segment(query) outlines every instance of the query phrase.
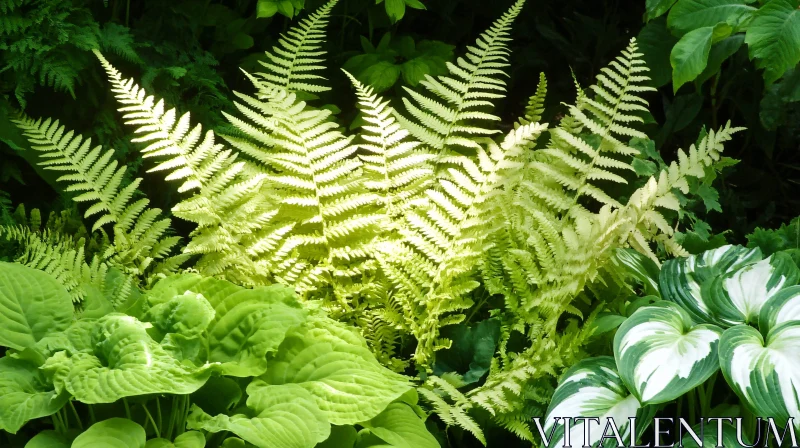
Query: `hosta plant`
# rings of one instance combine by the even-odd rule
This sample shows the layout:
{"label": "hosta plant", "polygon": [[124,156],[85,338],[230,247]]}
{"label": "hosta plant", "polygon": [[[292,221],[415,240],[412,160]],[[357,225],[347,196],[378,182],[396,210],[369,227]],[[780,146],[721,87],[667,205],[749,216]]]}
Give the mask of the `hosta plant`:
{"label": "hosta plant", "polygon": [[[563,377],[555,394],[549,414],[554,415],[570,402],[584,400],[589,392],[610,401],[607,406],[576,409],[575,416],[605,417],[611,409],[628,409],[628,417],[635,417],[640,408],[657,407],[700,389],[703,395],[714,388],[703,385],[720,370],[727,383],[746,408],[756,417],[773,418],[778,425],[786,425],[791,417],[794,427],[799,427],[800,404],[797,399],[797,354],[800,347],[800,285],[800,269],[786,251],[778,251],[765,258],[760,248],[729,245],[695,255],[666,261],[656,276],[653,269],[648,269],[646,259],[627,263],[650,280],[658,280],[661,300],[638,309],[619,326],[614,337],[614,363],[608,358],[591,358],[597,361],[584,361],[585,366],[597,365],[587,373],[572,370]],[[612,383],[601,376],[617,375],[623,387],[610,395],[602,391]],[[630,398],[636,405],[623,405]],[[707,410],[709,403],[701,403],[702,409]],[[578,383],[583,384],[584,390],[574,387]],[[599,441],[601,432],[591,443]],[[701,395],[707,401],[712,397]]]}

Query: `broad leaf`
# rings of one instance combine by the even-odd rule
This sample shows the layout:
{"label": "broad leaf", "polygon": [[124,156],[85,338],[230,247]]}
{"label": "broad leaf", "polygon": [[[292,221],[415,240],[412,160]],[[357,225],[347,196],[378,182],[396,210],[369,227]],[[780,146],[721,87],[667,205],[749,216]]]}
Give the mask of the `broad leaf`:
{"label": "broad leaf", "polygon": [[710,310],[716,324],[726,327],[740,324],[757,323],[761,309],[765,302],[785,287],[796,284],[800,277],[800,271],[789,256],[784,253],[777,253],[763,260],[743,267],[735,271],[716,277],[702,286],[701,293]]}
{"label": "broad leaf", "polygon": [[710,310],[701,296],[701,286],[707,281],[717,276],[737,269],[745,265],[761,260],[761,253],[758,248],[748,249],[741,246],[727,245],[699,254],[688,257],[668,260],[663,264],[659,278],[659,284],[663,298],[678,304],[691,315],[695,323],[713,322]]}
{"label": "broad leaf", "polygon": [[77,399],[85,403],[111,403],[123,397],[159,393],[188,394],[200,389],[211,373],[211,366],[207,365],[199,368],[179,361],[148,335],[145,324],[130,316],[112,314],[98,320],[91,336],[91,350],[71,354],[62,350],[47,360],[43,368],[54,375],[57,390],[64,388]]}
{"label": "broad leaf", "polygon": [[614,339],[614,352],[620,376],[631,392],[644,404],[657,404],[673,400],[702,383],[719,368],[717,350],[722,330],[715,326],[706,324],[693,326],[690,316],[679,306],[670,302],[660,302],[655,305],[639,309],[620,326]]}
{"label": "broad leaf", "polygon": [[[683,447],[688,448],[700,448],[735,447],[743,446],[743,444],[738,442],[736,427],[728,423],[721,424],[721,435],[716,424],[706,424],[705,426],[695,425],[692,429],[694,436],[687,431],[683,433]],[[742,437],[744,446],[754,446],[749,440],[747,436],[743,433]],[[703,444],[698,445],[695,435]]]}
{"label": "broad leaf", "polygon": [[795,285],[781,290],[776,293],[768,300],[764,304],[761,310],[759,318],[759,329],[763,334],[767,334],[773,328],[785,322],[800,321],[800,286]]}
{"label": "broad leaf", "polygon": [[720,347],[720,363],[722,371],[728,383],[742,400],[749,404],[756,416],[774,418],[777,424],[783,425],[792,417],[796,426],[800,421],[800,359],[797,355],[800,350],[800,322],[785,322],[773,328],[765,338],[753,327],[742,325],[727,329],[722,336]]}
{"label": "broad leaf", "polygon": [[752,1],[742,0],[679,0],[672,8],[668,16],[667,25],[676,35],[682,35],[699,28],[712,27],[720,23],[728,23],[735,26],[757,10],[748,4]]}
{"label": "broad leaf", "polygon": [[647,20],[651,20],[656,18],[662,15],[668,11],[670,7],[674,5],[677,0],[646,0],[645,7],[646,5],[646,14]]}
{"label": "broad leaf", "polygon": [[25,448],[70,448],[70,444],[67,438],[55,431],[51,430],[47,430],[39,433],[26,443]]}
{"label": "broad leaf", "polygon": [[247,406],[252,410],[254,417],[239,414],[231,416],[223,414],[211,417],[194,404],[188,420],[188,426],[192,429],[201,429],[212,432],[230,431],[248,442],[260,447],[281,448],[310,448],[327,439],[330,433],[330,426],[325,417],[324,413],[320,411],[310,393],[297,385],[272,386],[255,379],[248,388]]}
{"label": "broad leaf", "polygon": [[216,314],[214,320],[208,325],[208,361],[221,364],[220,369],[226,375],[243,377],[260,375],[267,370],[266,355],[277,350],[289,330],[300,325],[305,321],[307,313],[296,301],[293,291],[282,286],[276,285],[238,292],[211,302]]}
{"label": "broad leaf", "polygon": [[658,266],[651,259],[632,249],[618,249],[614,252],[613,263],[621,268],[629,275],[643,284],[647,294],[659,296],[660,294],[658,287],[658,278],[660,270]]}
{"label": "broad leaf", "polygon": [[380,365],[368,348],[363,338],[352,329],[327,318],[315,317],[309,319],[307,326],[290,331],[274,358],[269,359],[270,367],[263,378],[267,383],[275,385],[296,384],[310,393],[319,408],[332,424],[343,425],[359,423],[375,417],[391,403],[410,389],[410,385],[405,377],[391,371]]}
{"label": "broad leaf", "polygon": [[161,438],[148,440],[145,445],[145,448],[204,448],[206,445],[206,440],[202,433],[195,431],[188,431],[176,437],[173,443],[168,440],[163,438]]}
{"label": "broad leaf", "polygon": [[670,64],[670,53],[678,39],[670,33],[666,26],[666,21],[664,17],[650,22],[642,28],[637,37],[637,42],[647,66],[650,70],[647,75],[651,77],[651,84],[655,87],[660,87],[670,82],[671,78],[672,68]]}
{"label": "broad leaf", "polygon": [[[624,442],[630,440],[630,418],[636,417],[640,419],[655,410],[651,407],[642,407],[636,397],[628,391],[617,372],[614,358],[605,356],[582,360],[567,371],[562,377],[550,403],[543,426],[543,432],[548,438],[556,425],[548,447],[562,447],[565,443],[565,431],[563,418],[588,417],[598,417],[601,423],[590,424],[589,442],[584,441],[585,428],[583,422],[577,421],[570,426],[570,443],[574,446],[593,446],[600,441],[608,418],[614,418]],[[647,425],[641,425],[637,429],[642,432]]]}
{"label": "broad leaf", "polygon": [[353,426],[348,425],[344,426],[332,426],[330,435],[325,441],[315,447],[316,448],[354,448],[358,435],[356,430]]}
{"label": "broad leaf", "polygon": [[[440,448],[439,444],[426,428],[425,424],[408,404],[400,402],[390,404],[382,413],[369,421],[361,424],[365,429],[362,433],[367,432],[379,438],[383,443],[379,446],[403,448]],[[358,443],[359,448],[377,445]]]}
{"label": "broad leaf", "polygon": [[14,434],[26,423],[31,420],[51,415],[61,409],[68,401],[68,394],[58,394],[52,386],[44,377],[36,366],[26,361],[5,356],[0,359],[0,429]]}
{"label": "broad leaf", "polygon": [[489,371],[500,334],[500,321],[496,319],[488,319],[471,326],[461,324],[447,327],[442,331],[442,335],[453,341],[452,347],[437,352],[436,361],[433,366],[434,375],[441,376],[448,372],[457,372],[463,375],[464,384],[471,384],[477,382]]}
{"label": "broad leaf", "polygon": [[744,41],[744,34],[735,34],[724,39],[713,45],[710,52],[707,65],[703,72],[697,77],[696,81],[701,84],[709,79],[720,71],[722,63],[737,52]]}
{"label": "broad leaf", "polygon": [[47,334],[62,331],[69,326],[73,318],[73,308],[71,296],[58,281],[44,272],[15,263],[0,262],[0,345],[19,350],[32,346]]}
{"label": "broad leaf", "polygon": [[756,68],[764,69],[764,80],[769,84],[780,78],[786,70],[795,66],[800,62],[800,13],[796,0],[771,0],[758,10],[748,27],[745,40],[748,45],[751,59],[755,59]]}
{"label": "broad leaf", "polygon": [[682,85],[697,78],[706,68],[712,43],[730,35],[731,27],[726,24],[719,24],[715,26],[709,26],[695,29],[684,34],[672,50],[670,56],[670,62],[673,69],[673,91],[677,92]]}
{"label": "broad leaf", "polygon": [[71,448],[91,448],[104,447],[127,448],[145,448],[146,438],[145,430],[138,424],[130,420],[121,418],[112,418],[94,424],[74,440]]}

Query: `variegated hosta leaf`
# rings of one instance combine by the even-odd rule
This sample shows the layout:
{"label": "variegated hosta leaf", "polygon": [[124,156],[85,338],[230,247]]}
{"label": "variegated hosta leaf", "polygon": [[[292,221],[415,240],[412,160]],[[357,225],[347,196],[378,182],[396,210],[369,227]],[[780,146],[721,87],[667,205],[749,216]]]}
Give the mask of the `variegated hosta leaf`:
{"label": "variegated hosta leaf", "polygon": [[727,329],[723,334],[720,344],[720,363],[722,371],[728,383],[736,392],[753,410],[757,417],[774,417],[776,424],[784,425],[791,416],[796,427],[800,422],[800,335],[800,322],[793,321],[778,325],[769,332],[765,340],[760,332],[754,328],[746,325],[741,325]]}
{"label": "variegated hosta leaf", "polygon": [[800,272],[794,262],[788,254],[779,252],[759,262],[750,264],[732,272],[714,278],[703,285],[701,294],[711,312],[713,323],[724,327],[728,327],[740,324],[757,323],[761,309],[765,302],[779,291],[785,287],[795,285],[800,277]]}
{"label": "variegated hosta leaf", "polygon": [[714,325],[704,324],[694,326],[689,315],[679,306],[671,302],[662,301],[652,306],[640,308],[620,326],[615,336],[614,351],[619,373],[624,383],[643,404],[657,404],[673,400],[702,383],[718,369],[718,345],[722,330]]}
{"label": "variegated hosta leaf", "polygon": [[745,265],[762,260],[762,254],[759,248],[749,249],[741,246],[728,245],[685,258],[672,259],[663,263],[659,278],[659,282],[662,298],[679,304],[687,311],[696,323],[714,322],[707,304],[703,300],[701,294],[701,286],[708,280],[719,275],[736,270]]}
{"label": "variegated hosta leaf", "polygon": [[[590,422],[589,443],[584,442],[584,425],[582,421],[571,422],[569,438],[572,446],[593,446],[600,441],[609,418],[613,418],[624,442],[630,440],[629,417],[635,417],[645,422],[655,409],[650,406],[642,407],[634,395],[630,394],[617,373],[614,358],[607,356],[582,360],[567,371],[557,387],[552,399],[544,423],[544,433],[548,437],[556,424],[549,447],[561,447],[565,445],[565,433],[564,418],[589,417],[599,417],[599,426],[594,420]],[[642,425],[638,430],[643,431],[647,425]],[[562,420],[556,421],[557,416]]]}
{"label": "variegated hosta leaf", "polygon": [[793,321],[800,321],[800,286],[792,286],[779,291],[766,301],[760,312],[759,321],[759,328],[763,333],[767,333],[773,328],[783,323]]}
{"label": "variegated hosta leaf", "polygon": [[[702,441],[702,448],[731,447],[748,446],[753,446],[745,433],[741,435],[743,444],[739,443],[737,437],[737,428],[728,423],[723,423],[721,427],[722,429],[721,438],[716,424],[706,424],[705,426],[697,425],[693,426],[692,430],[695,436]],[[685,431],[682,438],[683,448],[698,448],[697,442],[689,432]]]}

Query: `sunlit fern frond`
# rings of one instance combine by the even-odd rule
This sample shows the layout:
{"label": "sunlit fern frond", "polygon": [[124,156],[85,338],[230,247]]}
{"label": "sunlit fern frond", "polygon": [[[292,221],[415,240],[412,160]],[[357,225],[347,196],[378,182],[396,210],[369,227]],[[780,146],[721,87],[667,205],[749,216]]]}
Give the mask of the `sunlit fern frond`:
{"label": "sunlit fern frond", "polygon": [[233,146],[258,161],[269,182],[267,188],[275,194],[281,204],[277,219],[264,235],[257,235],[248,248],[248,255],[253,257],[257,269],[271,273],[280,282],[294,287],[303,295],[311,291],[325,292],[325,285],[333,287],[333,294],[344,308],[348,306],[344,298],[358,290],[368,267],[364,265],[371,250],[368,245],[383,215],[377,212],[378,197],[364,188],[361,175],[361,162],[354,156],[357,149],[330,118],[331,111],[309,107],[292,92],[263,85],[257,79],[261,100],[238,92],[239,101],[236,105],[243,119],[226,114],[229,120],[245,137],[225,137]]}
{"label": "sunlit fern frond", "polygon": [[372,88],[361,83],[348,73],[350,80],[354,84],[365,123],[361,128],[359,147],[367,151],[367,154],[359,155],[362,161],[365,174],[365,187],[379,196],[386,214],[393,219],[402,213],[407,207],[409,201],[415,198],[431,184],[433,171],[429,163],[435,156],[421,148],[420,143],[409,136],[409,132],[400,126],[396,120],[393,108],[385,101],[375,94]]}
{"label": "sunlit fern frond", "polygon": [[[126,166],[118,166],[113,150],[103,151],[101,146],[92,147],[90,140],[67,130],[56,121],[24,117],[13,122],[22,130],[34,150],[38,151],[44,160],[39,164],[46,169],[65,173],[56,180],[70,184],[64,189],[68,192],[81,192],[72,200],[89,205],[83,217],[87,218],[97,216],[91,231],[95,231],[111,223],[114,239],[103,255],[103,259],[115,264],[130,274],[144,278],[154,262],[169,260],[172,249],[181,238],[168,236],[170,220],[161,216],[161,209],[148,209],[149,199],[134,200],[133,196],[142,179],[136,179],[126,186],[122,185],[126,170]],[[184,255],[170,260],[170,264],[176,267],[186,259]]]}
{"label": "sunlit fern frond", "polygon": [[323,57],[326,53],[322,46],[325,40],[325,28],[333,8],[339,0],[329,0],[328,2],[280,37],[276,46],[266,53],[268,61],[258,61],[267,71],[255,73],[261,82],[267,86],[280,88],[293,92],[322,92],[331,88],[319,84],[326,79],[322,76],[314,73],[324,70]]}
{"label": "sunlit fern frond", "polygon": [[557,211],[559,216],[578,215],[588,211],[580,199],[585,196],[591,197],[602,205],[609,204],[617,208],[622,205],[609,195],[598,185],[599,181],[626,184],[627,180],[623,176],[625,171],[633,172],[632,157],[639,152],[625,143],[632,137],[646,138],[645,134],[632,128],[631,124],[644,122],[637,113],[647,111],[647,102],[639,95],[655,89],[644,84],[650,79],[643,74],[648,70],[641,57],[634,38],[629,46],[597,76],[597,84],[591,86],[594,96],[580,95],[576,105],[568,106],[570,116],[584,128],[584,133],[576,134],[562,127],[552,129],[550,142],[547,148],[538,151],[531,164],[526,181],[521,184],[522,196],[535,198],[546,207]]}
{"label": "sunlit fern frond", "polygon": [[525,0],[517,0],[511,8],[485,32],[478,38],[474,46],[468,46],[466,56],[458,58],[455,64],[447,62],[450,74],[434,77],[427,75],[420,83],[427,92],[421,93],[405,88],[408,95],[402,99],[406,109],[406,114],[398,114],[399,121],[417,139],[437,151],[438,155],[445,155],[461,147],[477,149],[475,138],[494,134],[498,132],[493,123],[499,121],[499,117],[485,111],[493,105],[492,100],[505,97],[505,73],[503,69],[508,66],[508,47],[511,25],[520,12]]}
{"label": "sunlit fern frond", "polygon": [[479,285],[474,275],[486,249],[492,227],[494,206],[511,172],[522,168],[521,156],[528,144],[545,129],[545,125],[535,123],[511,131],[500,145],[489,139],[483,140],[476,161],[464,156],[452,156],[441,161],[448,164],[447,177],[439,180],[438,184],[427,190],[425,200],[405,214],[405,225],[400,228],[402,242],[386,242],[377,257],[385,274],[396,286],[392,297],[402,306],[409,321],[407,326],[418,341],[414,358],[417,365],[428,367],[435,351],[449,346],[450,341],[439,337],[439,330],[445,326],[458,323],[465,318],[462,311],[473,305],[468,293]]}
{"label": "sunlit fern frond", "polygon": [[214,133],[210,130],[203,133],[200,124],[192,127],[189,114],[185,113],[178,118],[175,109],[166,110],[163,100],[156,101],[131,79],[123,79],[120,73],[98,53],[96,53],[107,73],[118,102],[123,105],[121,109],[125,123],[136,127],[136,134],[145,134],[132,141],[148,144],[141,150],[144,158],[159,157],[160,163],[149,171],[167,171],[166,180],[181,182],[178,192],[193,192],[193,195],[179,202],[172,210],[175,216],[197,224],[197,228],[191,233],[191,240],[184,249],[185,254],[202,254],[195,267],[206,275],[226,275],[233,279],[248,279],[254,270],[241,244],[242,238],[248,238],[274,216],[275,210],[270,198],[262,194],[261,187],[266,176],[249,171],[247,162],[237,160],[237,154],[216,142]]}

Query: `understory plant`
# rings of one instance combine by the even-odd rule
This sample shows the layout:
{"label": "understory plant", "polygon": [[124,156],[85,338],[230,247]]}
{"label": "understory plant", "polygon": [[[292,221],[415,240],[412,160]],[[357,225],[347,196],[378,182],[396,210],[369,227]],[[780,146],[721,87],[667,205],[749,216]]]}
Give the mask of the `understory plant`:
{"label": "understory plant", "polygon": [[[796,308],[800,302],[800,270],[795,247],[783,248],[766,255],[758,245],[751,247],[727,245],[688,257],[668,260],[659,268],[642,257],[628,256],[628,267],[638,273],[641,280],[656,286],[652,300],[621,321],[613,339],[613,355],[586,359],[573,366],[560,380],[543,425],[545,431],[555,430],[549,446],[562,446],[566,428],[557,420],[572,416],[596,417],[600,419],[584,445],[600,444],[607,438],[628,444],[639,440],[652,416],[677,399],[679,416],[683,397],[688,397],[688,419],[696,446],[718,445],[716,427],[711,423],[703,433],[701,421],[710,417],[726,418],[723,440],[735,447],[736,437],[751,446],[750,440],[767,445],[770,437],[783,438],[798,428],[797,373],[798,329],[800,325]],[[721,404],[715,397],[726,395],[714,390],[719,371],[736,400]],[[571,426],[571,440],[582,440],[586,422]],[[605,424],[609,416],[619,423],[620,434],[613,434]],[[633,435],[628,424],[630,417],[646,422]],[[733,426],[735,419],[744,419],[744,428]],[[668,439],[675,440],[678,425]],[[722,404],[729,408],[719,414]]]}
{"label": "understory plant", "polygon": [[[7,284],[0,297],[15,312],[7,315],[4,364],[23,373],[5,391],[37,396],[42,407],[10,406],[0,425],[13,434],[28,420],[51,416],[55,432],[47,436],[77,446],[106,431],[143,442],[147,436],[183,447],[202,437],[209,446],[237,446],[228,433],[258,447],[371,446],[437,446],[425,423],[429,411],[448,427],[461,428],[485,445],[487,421],[532,442],[531,417],[544,410],[553,392],[553,379],[583,357],[607,293],[632,289],[617,254],[625,247],[654,264],[665,255],[689,255],[676,240],[675,224],[692,180],[711,176],[722,163],[723,146],[738,129],[729,124],[702,133],[698,141],[653,175],[639,177],[634,166],[650,140],[636,126],[647,113],[648,73],[634,38],[586,90],[577,85],[576,97],[557,124],[541,123],[547,80],[542,76],[524,114],[513,125],[503,126],[491,107],[504,95],[511,26],[525,3],[519,0],[438,77],[427,75],[394,106],[349,74],[364,122],[355,133],[348,133],[329,110],[310,103],[328,87],[323,76],[325,25],[337,0],[331,1],[284,34],[255,73],[243,73],[254,87],[251,93],[236,93],[236,110],[224,113],[233,130],[224,136],[201,128],[124,76],[96,50],[126,123],[132,127],[143,158],[175,188],[178,200],[169,213],[154,207],[138,191],[141,178],[128,183],[112,152],[65,128],[58,120],[20,116],[15,122],[41,157],[41,166],[57,172],[93,226],[82,234],[72,234],[56,215],[43,227],[39,218],[0,227],[0,235],[18,245],[17,262],[1,265]],[[444,366],[438,355],[453,350],[452,338],[478,320],[498,329],[482,371],[471,374]],[[98,421],[93,405],[121,404],[127,420]],[[185,243],[172,234],[173,216],[195,225]],[[74,436],[88,416],[104,429]]]}

